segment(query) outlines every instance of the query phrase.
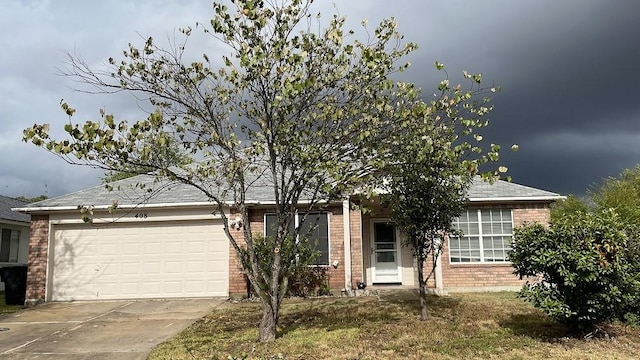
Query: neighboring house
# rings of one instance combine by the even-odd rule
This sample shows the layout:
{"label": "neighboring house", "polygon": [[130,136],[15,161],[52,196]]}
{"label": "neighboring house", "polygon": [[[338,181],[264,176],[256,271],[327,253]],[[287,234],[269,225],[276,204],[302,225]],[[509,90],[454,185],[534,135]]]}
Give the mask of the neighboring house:
{"label": "neighboring house", "polygon": [[[26,264],[28,260],[28,253],[30,216],[26,214],[14,212],[10,209],[19,207],[23,207],[28,203],[1,195],[0,196],[0,267],[17,263]],[[0,291],[4,290],[4,283],[0,282]]]}
{"label": "neighboring house", "polygon": [[[109,192],[101,186],[23,206],[19,211],[31,214],[31,230],[27,301],[81,300],[227,296],[246,293],[246,282],[235,253],[224,233],[221,217],[212,212],[212,204],[195,188],[180,184],[167,184],[151,196],[143,189],[133,187],[136,182],[158,187],[150,176],[138,176],[117,182],[117,191]],[[512,268],[506,257],[514,227],[527,222],[549,222],[549,204],[562,197],[555,193],[501,181],[492,185],[477,180],[470,189],[468,209],[456,223],[466,233],[462,238],[449,240],[436,266],[434,292],[512,289],[522,283],[512,273]],[[410,249],[401,246],[401,230],[388,221],[388,210],[381,207],[370,213],[359,210],[359,200],[355,197],[349,200],[328,204],[312,216],[318,225],[312,236],[318,241],[320,253],[319,265],[326,266],[331,288],[338,291],[354,289],[360,280],[370,287],[391,286],[415,287],[418,282]],[[256,184],[247,194],[252,230],[264,232],[274,220],[270,186]],[[93,224],[84,224],[78,206],[91,206],[95,216]],[[112,215],[106,210],[116,199],[119,209]],[[236,215],[228,208],[230,221],[235,223]],[[240,238],[242,232],[234,226],[232,232]],[[143,196],[149,197],[139,206]]]}

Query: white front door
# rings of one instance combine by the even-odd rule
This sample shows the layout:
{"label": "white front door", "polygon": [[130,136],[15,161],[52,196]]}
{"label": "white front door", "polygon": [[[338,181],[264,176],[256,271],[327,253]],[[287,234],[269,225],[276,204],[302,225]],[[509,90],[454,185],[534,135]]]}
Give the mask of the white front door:
{"label": "white front door", "polygon": [[395,225],[385,221],[372,222],[372,237],[371,241],[372,251],[372,283],[401,283],[400,260],[400,254],[397,234]]}

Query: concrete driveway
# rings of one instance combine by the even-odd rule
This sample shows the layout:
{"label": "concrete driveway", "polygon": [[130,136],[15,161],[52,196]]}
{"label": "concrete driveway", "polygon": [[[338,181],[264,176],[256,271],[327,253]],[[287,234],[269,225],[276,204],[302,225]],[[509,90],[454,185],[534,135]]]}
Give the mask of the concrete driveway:
{"label": "concrete driveway", "polygon": [[0,332],[0,358],[4,360],[33,359],[146,359],[153,347],[178,333],[225,301],[225,299],[142,300],[91,302],[67,302],[42,304],[8,316],[0,317],[0,328],[9,329]]}

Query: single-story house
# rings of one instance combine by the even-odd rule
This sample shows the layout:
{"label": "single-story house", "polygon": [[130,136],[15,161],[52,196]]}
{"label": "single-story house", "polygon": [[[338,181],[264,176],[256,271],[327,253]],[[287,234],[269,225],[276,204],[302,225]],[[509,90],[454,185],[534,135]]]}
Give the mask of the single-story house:
{"label": "single-story house", "polygon": [[[152,177],[143,175],[117,182],[111,192],[100,186],[13,209],[31,215],[31,229],[27,291],[27,302],[78,300],[229,296],[246,293],[246,281],[234,251],[224,233],[222,220],[199,190],[183,184],[156,184]],[[469,191],[469,207],[456,223],[466,235],[447,242],[436,266],[434,288],[435,292],[511,289],[523,283],[512,273],[512,268],[506,257],[514,227],[527,222],[548,222],[550,203],[563,197],[555,193],[504,181],[489,184],[477,179]],[[388,221],[388,211],[382,207],[372,212],[362,212],[356,197],[327,205],[312,214],[318,225],[313,235],[320,249],[319,265],[326,266],[331,289],[338,291],[352,291],[358,282],[366,283],[368,289],[385,286],[416,287],[417,281],[414,260],[409,249],[401,245],[401,230]],[[273,220],[271,187],[255,185],[247,194],[252,229],[265,231]],[[81,206],[90,207],[94,215],[93,224],[83,223],[79,210]],[[112,215],[107,210],[116,199],[118,210]],[[229,221],[235,222],[236,217],[231,207],[228,211]],[[233,227],[234,234],[241,237],[241,231]],[[145,187],[133,186],[145,182]]]}
{"label": "single-story house", "polygon": [[[0,267],[17,264],[26,264],[28,260],[29,231],[30,217],[28,214],[13,212],[11,208],[23,207],[28,203],[5,196],[0,195]],[[4,290],[4,283],[0,282],[0,291]]]}

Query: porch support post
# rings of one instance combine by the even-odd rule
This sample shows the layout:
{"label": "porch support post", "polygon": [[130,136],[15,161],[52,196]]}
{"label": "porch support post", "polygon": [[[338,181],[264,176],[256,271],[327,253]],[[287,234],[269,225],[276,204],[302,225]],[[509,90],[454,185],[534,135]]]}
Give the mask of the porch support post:
{"label": "porch support post", "polygon": [[343,217],[344,259],[345,286],[345,290],[347,294],[351,294],[352,290],[352,268],[351,245],[350,220],[350,203],[348,199],[343,201]]}
{"label": "porch support post", "polygon": [[444,295],[443,279],[442,270],[442,263],[441,259],[442,253],[436,257],[435,272],[435,291],[437,295]]}

